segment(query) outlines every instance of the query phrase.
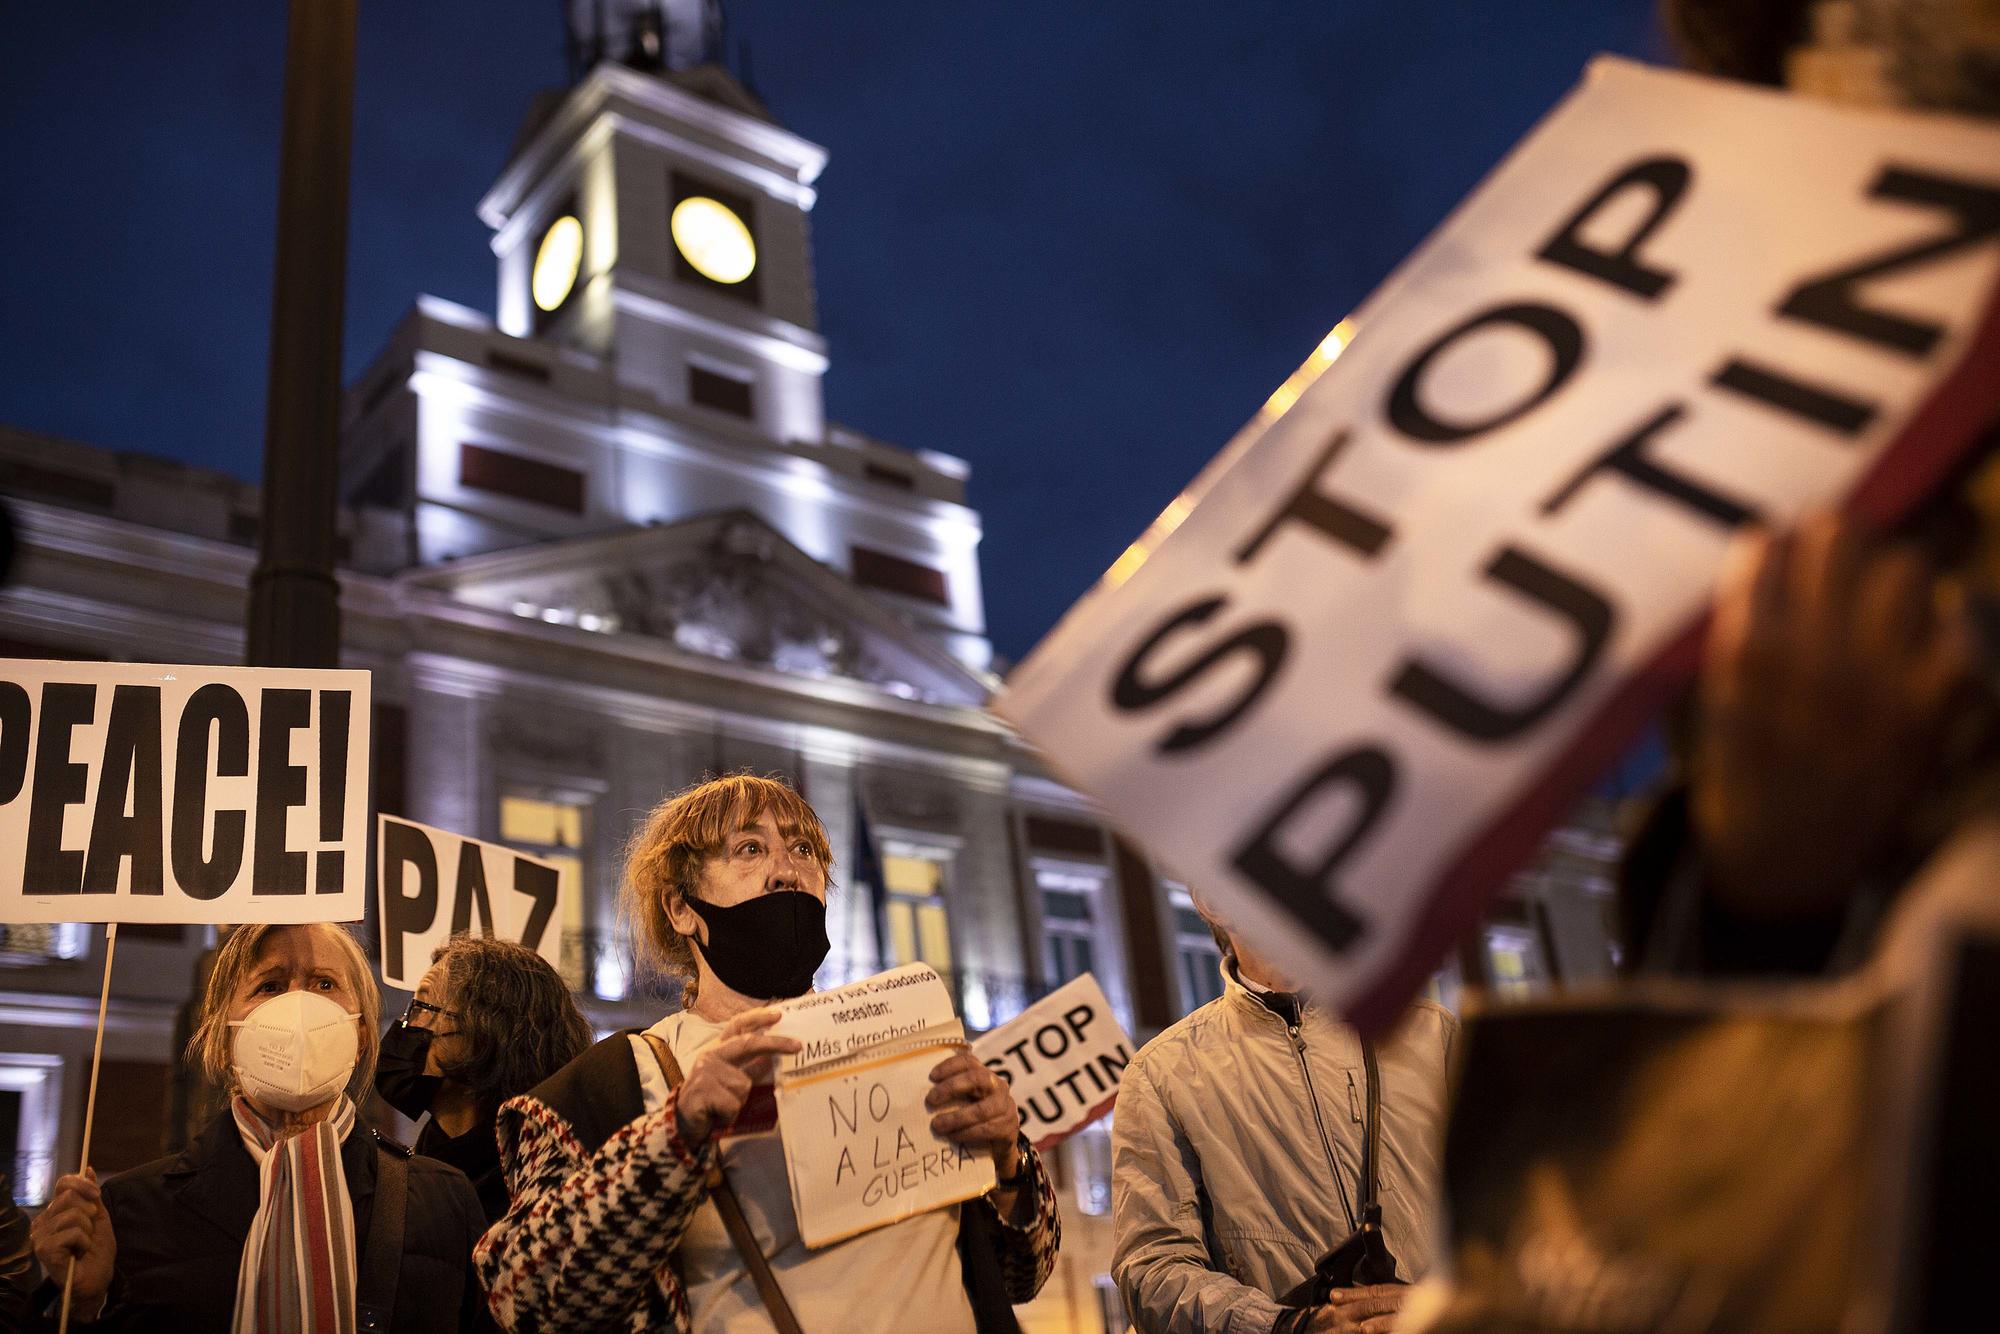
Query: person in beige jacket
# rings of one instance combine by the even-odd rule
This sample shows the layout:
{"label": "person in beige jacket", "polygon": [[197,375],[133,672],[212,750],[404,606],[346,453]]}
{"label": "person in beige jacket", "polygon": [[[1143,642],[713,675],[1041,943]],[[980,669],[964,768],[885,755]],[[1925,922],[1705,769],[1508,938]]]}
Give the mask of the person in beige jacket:
{"label": "person in beige jacket", "polygon": [[[1147,1043],[1123,1074],[1115,1119],[1113,1146],[1114,1275],[1134,1326],[1145,1334],[1293,1334],[1297,1331],[1390,1330],[1406,1288],[1388,1284],[1342,1291],[1333,1305],[1307,1310],[1278,1302],[1355,1229],[1366,1095],[1363,1052],[1357,1034],[1325,1010],[1295,997],[1282,973],[1209,917],[1224,952],[1225,993]],[[1435,1003],[1420,1000],[1376,1050],[1381,1092],[1377,1169],[1384,1232],[1401,1280],[1417,1281],[1433,1264],[1448,1060],[1459,1029],[1455,1016]]]}

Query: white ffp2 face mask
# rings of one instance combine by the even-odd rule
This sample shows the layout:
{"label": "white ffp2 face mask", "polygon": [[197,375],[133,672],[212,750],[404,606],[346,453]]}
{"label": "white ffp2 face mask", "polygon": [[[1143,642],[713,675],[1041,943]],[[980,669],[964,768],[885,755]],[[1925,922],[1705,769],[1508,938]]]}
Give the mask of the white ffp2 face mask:
{"label": "white ffp2 face mask", "polygon": [[229,1024],[235,1031],[232,1046],[233,1066],[244,1095],[284,1111],[299,1111],[320,1105],[338,1094],[352,1075],[359,1052],[358,1015],[316,992],[290,991],[262,1002],[243,1019]]}

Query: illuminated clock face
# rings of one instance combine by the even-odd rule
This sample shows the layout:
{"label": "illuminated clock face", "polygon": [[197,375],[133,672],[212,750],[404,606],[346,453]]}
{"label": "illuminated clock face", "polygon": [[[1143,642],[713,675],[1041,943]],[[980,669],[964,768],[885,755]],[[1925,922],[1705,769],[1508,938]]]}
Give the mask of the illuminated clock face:
{"label": "illuminated clock face", "polygon": [[572,292],[579,272],[583,249],[583,230],[576,216],[564,215],[551,224],[541,240],[534,262],[531,279],[531,290],[534,303],[544,312],[553,312],[562,306]]}
{"label": "illuminated clock face", "polygon": [[699,274],[719,284],[737,284],[748,278],[757,264],[756,247],[749,228],[733,210],[713,198],[697,195],[682,199],[673,209],[670,219],[671,234],[681,255]]}

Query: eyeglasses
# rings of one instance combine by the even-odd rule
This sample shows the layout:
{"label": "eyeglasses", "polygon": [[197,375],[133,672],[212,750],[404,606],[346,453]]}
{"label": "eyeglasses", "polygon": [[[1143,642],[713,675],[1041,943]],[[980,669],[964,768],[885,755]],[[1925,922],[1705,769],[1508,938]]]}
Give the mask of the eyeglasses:
{"label": "eyeglasses", "polygon": [[413,998],[404,1012],[401,1023],[406,1026],[414,1026],[429,1027],[428,1022],[419,1023],[420,1018],[434,1015],[454,1019],[460,1018],[457,1012],[417,999]]}

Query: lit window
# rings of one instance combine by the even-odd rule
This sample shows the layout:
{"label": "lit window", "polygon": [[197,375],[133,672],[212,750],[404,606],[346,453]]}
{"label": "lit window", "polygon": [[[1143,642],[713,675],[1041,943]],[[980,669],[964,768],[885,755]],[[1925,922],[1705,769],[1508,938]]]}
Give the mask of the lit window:
{"label": "lit window", "polygon": [[1096,906],[1104,878],[1102,873],[1080,868],[1037,865],[1034,872],[1042,910],[1047,974],[1050,985],[1060,985],[1095,969],[1096,925]]}
{"label": "lit window", "polygon": [[500,840],[558,866],[563,907],[559,971],[570,986],[582,990],[595,982],[587,957],[584,902],[585,870],[584,838],[586,806],[579,802],[517,792],[500,796]]}
{"label": "lit window", "polygon": [[581,849],[584,808],[580,805],[517,795],[502,795],[500,837],[507,842],[538,845],[550,849]]}
{"label": "lit window", "polygon": [[46,1054],[0,1053],[0,1153],[7,1153],[12,1179],[12,1199],[18,1205],[33,1206],[45,1203],[57,1172],[55,1153],[61,1129],[62,1057]]}
{"label": "lit window", "polygon": [[1535,933],[1531,927],[1508,924],[1489,924],[1485,931],[1488,980],[1490,989],[1499,997],[1516,998],[1529,994],[1538,984],[1550,980],[1550,972]]}
{"label": "lit window", "polygon": [[1085,1127],[1069,1140],[1070,1161],[1075,1182],[1077,1206],[1080,1213],[1091,1216],[1104,1216],[1110,1212],[1112,1155],[1111,1140],[1111,1118],[1107,1116]]}
{"label": "lit window", "polygon": [[1167,883],[1167,891],[1173,918],[1175,963],[1185,1008],[1191,1011],[1219,997],[1222,991],[1221,954],[1207,924],[1194,907],[1191,895],[1183,886]]}
{"label": "lit window", "polygon": [[893,843],[886,845],[882,865],[889,941],[895,964],[924,961],[946,975],[952,967],[952,952],[943,893],[947,854],[935,849]]}

